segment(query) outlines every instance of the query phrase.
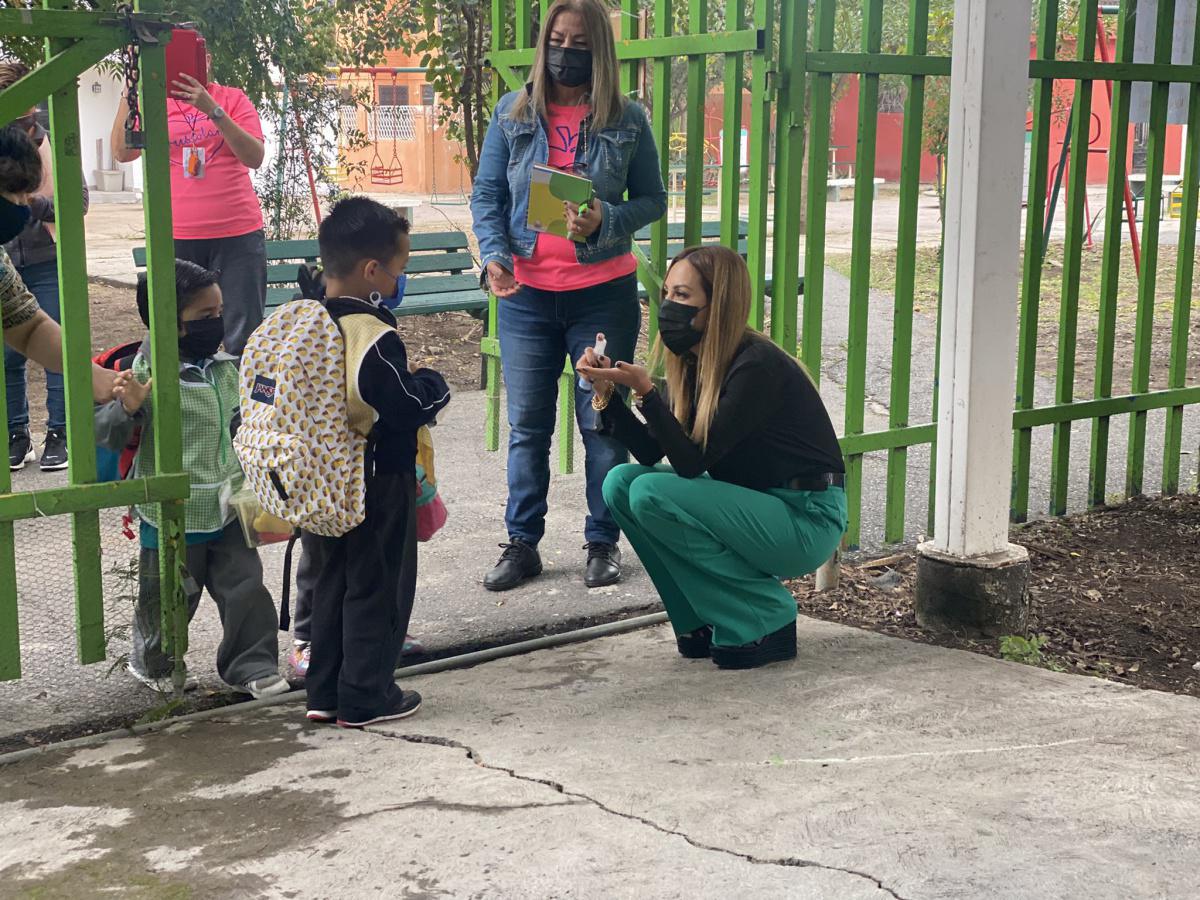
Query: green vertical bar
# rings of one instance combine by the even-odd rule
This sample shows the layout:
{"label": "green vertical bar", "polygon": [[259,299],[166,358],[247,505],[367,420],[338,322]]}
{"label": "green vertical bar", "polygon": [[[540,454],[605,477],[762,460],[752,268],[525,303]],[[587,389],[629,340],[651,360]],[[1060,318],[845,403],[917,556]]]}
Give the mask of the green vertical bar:
{"label": "green vertical bar", "polygon": [[[844,435],[863,434],[865,416],[867,348],[875,168],[878,113],[879,75],[860,75],[860,99],[855,164],[855,190],[852,235],[845,419]],[[858,547],[861,525],[862,455],[847,458],[846,488],[850,517],[847,541],[850,548]],[[864,0],[862,47],[863,53],[878,54],[881,47],[883,0]]]}
{"label": "green vertical bar", "polygon": [[574,451],[575,386],[573,378],[564,374],[559,379],[559,426],[558,430],[559,444],[559,474],[569,474],[573,473]]}
{"label": "green vertical bar", "polygon": [[[707,55],[689,55],[687,62],[686,156],[685,177],[685,214],[684,242],[688,247],[701,243],[702,237],[706,134],[705,109],[707,97]],[[696,35],[707,31],[708,0],[689,0],[689,34]]]}
{"label": "green vertical bar", "polygon": [[[1200,192],[1200,85],[1193,83],[1190,88],[1190,97],[1182,188],[1183,196],[1177,263],[1175,307],[1173,312],[1171,353],[1168,388],[1181,388],[1187,383],[1188,343],[1194,281],[1198,204]],[[1182,444],[1183,407],[1174,407],[1167,410],[1163,483],[1163,492],[1168,494],[1178,493]],[[1193,39],[1193,65],[1200,65],[1200,18],[1197,18],[1197,32]]]}
{"label": "green vertical bar", "polygon": [[[1036,85],[1033,103],[1031,146],[1018,345],[1015,406],[1018,410],[1031,409],[1035,402],[1036,363],[1041,284],[1044,256],[1043,234],[1051,136],[1051,119],[1054,103],[1054,80],[1045,78]],[[1023,522],[1028,516],[1032,429],[1022,429],[1015,434],[1013,483],[1010,514],[1014,521]],[[1040,0],[1037,59],[1052,60],[1056,50],[1060,0]]]}
{"label": "green vertical bar", "polygon": [[[1073,401],[1079,302],[1079,287],[1086,225],[1087,177],[1093,86],[1093,82],[1084,80],[1076,84],[1073,105],[1075,112],[1071,133],[1069,180],[1066,204],[1066,239],[1060,303],[1056,385],[1056,404],[1067,404]],[[1061,516],[1066,512],[1071,464],[1070,452],[1072,422],[1054,425],[1051,460],[1050,513]],[[1094,60],[1097,31],[1097,0],[1085,0],[1079,11],[1078,58],[1085,61]]]}
{"label": "green vertical bar", "polygon": [[[767,274],[767,237],[770,194],[770,133],[773,107],[768,82],[772,56],[773,3],[762,0],[754,3],[753,25],[764,37],[763,45],[751,57],[751,122],[748,134],[749,167],[748,174],[749,208],[747,261],[751,280],[751,324],[760,331],[765,323],[764,302]],[[807,11],[808,0],[802,0]]]}
{"label": "green vertical bar", "polygon": [[[620,36],[623,41],[628,41],[636,39],[640,5],[639,0],[621,0],[621,13]],[[638,60],[629,60],[621,66],[621,90],[626,97],[630,97],[638,90],[638,76],[640,64]]]}
{"label": "green vertical bar", "polygon": [[[487,320],[487,336],[493,340],[486,342],[485,389],[485,450],[492,452],[498,451],[500,442],[500,415],[501,369],[499,351],[497,322],[498,316],[498,297],[489,293]],[[491,0],[491,44],[493,52],[504,49],[504,24],[506,20],[507,0]],[[494,110],[504,90],[502,79],[494,72],[491,81],[491,104]]]}
{"label": "green vertical bar", "polygon": [[[670,98],[672,74],[672,60],[668,57],[655,58],[653,69],[652,127],[659,155],[660,173],[664,184],[668,184],[670,135],[671,131]],[[650,260],[658,272],[665,275],[667,261],[668,233],[667,217],[663,216],[651,226],[651,245]],[[654,13],[654,32],[656,37],[665,37],[670,35],[673,29],[671,0],[655,0]],[[657,334],[657,319],[660,296],[651,291],[648,300],[648,339],[652,347]]]}
{"label": "green vertical bar", "polygon": [[[822,358],[823,293],[824,287],[827,210],[827,189],[832,112],[833,75],[816,73],[811,78],[809,158],[805,253],[805,289],[804,296],[801,358],[814,380],[819,384]],[[836,18],[836,0],[817,0],[814,27],[816,51],[825,52],[833,50]]]}
{"label": "green vertical bar", "polygon": [[[514,24],[515,44],[517,48],[524,48],[532,46],[532,17],[531,0],[516,0],[516,4]],[[543,16],[540,24],[544,26],[546,18]]]}
{"label": "green vertical bar", "polygon": [[[153,381],[152,398],[155,420],[155,467],[160,474],[183,472],[181,414],[178,376],[178,336],[175,291],[169,150],[166,117],[166,81],[165,46],[143,45],[141,52],[141,110],[145,144],[143,155],[145,228],[147,239],[147,271],[150,305],[151,359],[156,376]],[[188,646],[187,613],[180,583],[184,546],[183,505],[181,501],[159,503],[159,553],[165,651],[174,658],[176,689],[182,687],[183,659]],[[146,9],[150,3],[141,3],[139,8]]]}
{"label": "green vertical bar", "polygon": [[[909,80],[905,106],[901,154],[901,174],[894,311],[889,414],[889,427],[894,430],[909,425],[911,381],[911,362],[918,210],[920,199],[920,171],[924,117],[925,76],[911,76]],[[908,451],[906,446],[889,450],[885,510],[885,542],[897,542],[904,538]],[[928,42],[928,0],[910,0],[907,55],[925,56]]]}
{"label": "green vertical bar", "polygon": [[[724,103],[722,127],[724,138],[721,149],[721,242],[728,247],[737,249],[740,236],[741,160],[742,101],[744,82],[744,58],[741,53],[726,54],[724,62]],[[742,30],[745,20],[745,0],[726,0],[726,29],[731,30]]]}
{"label": "green vertical bar", "polygon": [[[1143,228],[1142,259],[1135,327],[1133,368],[1131,379],[1132,393],[1146,393],[1149,387],[1161,216],[1161,205],[1170,82],[1154,82],[1151,87],[1147,174],[1143,206]],[[1130,417],[1127,454],[1126,491],[1128,497],[1142,494],[1143,484],[1147,413],[1133,412]],[[1155,44],[1155,63],[1166,65],[1171,62],[1175,0],[1159,0]]]}
{"label": "green vertical bar", "polygon": [[[53,91],[49,101],[51,144],[55,190],[56,234],[61,315],[70,485],[96,482],[96,455],[92,424],[91,342],[82,197],[83,188],[81,142],[79,129],[77,80],[73,77]],[[81,663],[99,662],[105,658],[103,593],[100,553],[99,511],[92,510],[72,515],[72,548],[74,575],[77,649]],[[72,44],[64,38],[46,41],[47,59]],[[44,9],[64,9],[72,5],[64,0],[45,0]]]}
{"label": "green vertical bar", "polygon": [[[15,531],[13,522],[0,519],[0,681],[14,680],[21,677],[19,618],[15,558]],[[4,367],[0,365],[0,422],[8,424]],[[8,467],[0,465],[0,496],[11,492],[11,473]],[[0,324],[0,343],[3,339],[3,328]]]}
{"label": "green vertical bar", "polygon": [[[1124,198],[1126,182],[1132,83],[1120,81],[1114,82],[1110,126],[1109,164],[1098,318],[1094,394],[1096,398],[1112,397],[1118,293],[1120,289],[1121,253],[1126,212]],[[1097,508],[1106,504],[1110,417],[1103,416],[1093,420],[1089,472],[1089,505]],[[1115,61],[1127,63],[1133,59],[1136,18],[1136,3],[1125,3],[1120,13],[1115,54]]]}
{"label": "green vertical bar", "polygon": [[784,3],[781,8],[778,69],[780,84],[776,109],[775,222],[771,303],[771,333],[773,341],[794,356],[797,343],[797,297],[799,286],[801,227],[800,208],[804,138],[806,123],[805,107],[806,61],[808,18],[800,3]]}

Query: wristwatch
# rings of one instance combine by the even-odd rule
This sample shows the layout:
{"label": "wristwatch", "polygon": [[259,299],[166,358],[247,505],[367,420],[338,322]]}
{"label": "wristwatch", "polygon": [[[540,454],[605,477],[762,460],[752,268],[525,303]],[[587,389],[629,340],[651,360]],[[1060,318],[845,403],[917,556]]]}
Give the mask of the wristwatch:
{"label": "wristwatch", "polygon": [[222,106],[217,105],[212,111],[208,117],[214,122],[218,122],[226,118],[226,113]]}

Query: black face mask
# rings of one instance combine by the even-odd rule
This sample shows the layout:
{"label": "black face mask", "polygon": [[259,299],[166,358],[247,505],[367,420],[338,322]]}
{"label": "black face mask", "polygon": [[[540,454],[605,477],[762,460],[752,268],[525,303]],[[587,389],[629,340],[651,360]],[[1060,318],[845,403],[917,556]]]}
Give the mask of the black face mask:
{"label": "black face mask", "polygon": [[549,46],[547,57],[547,71],[553,81],[565,87],[579,87],[590,82],[592,77],[592,54],[590,50],[553,46]]}
{"label": "black face mask", "polygon": [[702,308],[687,305],[672,301],[662,301],[658,313],[659,333],[664,346],[677,356],[685,356],[702,340],[703,332],[696,330],[692,323]]}
{"label": "black face mask", "polygon": [[6,244],[18,236],[25,228],[31,217],[31,211],[29,207],[11,202],[6,198],[0,197],[0,244]]}
{"label": "black face mask", "polygon": [[224,326],[222,317],[194,320],[185,323],[185,334],[179,338],[179,348],[181,356],[186,359],[196,360],[205,359],[212,356],[217,352],[224,337]]}

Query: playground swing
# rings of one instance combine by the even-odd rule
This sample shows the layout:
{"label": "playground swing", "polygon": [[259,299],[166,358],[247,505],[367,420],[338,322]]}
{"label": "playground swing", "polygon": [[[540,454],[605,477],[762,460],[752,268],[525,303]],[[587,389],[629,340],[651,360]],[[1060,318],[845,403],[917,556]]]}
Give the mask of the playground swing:
{"label": "playground swing", "polygon": [[[399,116],[393,114],[390,124],[391,134],[391,159],[385,166],[379,151],[381,133],[379,113],[380,108],[377,104],[375,112],[376,126],[373,145],[373,155],[370,168],[370,180],[373,185],[388,186],[402,184],[404,180],[403,166],[398,153],[398,142]],[[397,76],[393,71],[391,81],[393,106],[388,107],[393,110],[399,109],[395,105]]]}

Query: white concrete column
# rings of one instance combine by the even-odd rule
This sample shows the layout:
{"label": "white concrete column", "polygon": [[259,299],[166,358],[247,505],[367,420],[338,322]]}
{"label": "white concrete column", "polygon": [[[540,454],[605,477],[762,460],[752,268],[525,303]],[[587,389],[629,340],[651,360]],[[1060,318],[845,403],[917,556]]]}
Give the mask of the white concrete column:
{"label": "white concrete column", "polygon": [[1007,552],[1013,435],[1012,430],[1018,316],[1020,225],[1024,136],[1027,104],[1031,0],[957,0],[955,7],[949,131],[942,337],[940,348],[937,482],[934,551],[953,557],[968,558]]}

